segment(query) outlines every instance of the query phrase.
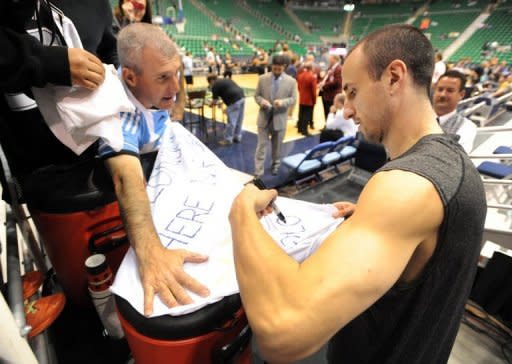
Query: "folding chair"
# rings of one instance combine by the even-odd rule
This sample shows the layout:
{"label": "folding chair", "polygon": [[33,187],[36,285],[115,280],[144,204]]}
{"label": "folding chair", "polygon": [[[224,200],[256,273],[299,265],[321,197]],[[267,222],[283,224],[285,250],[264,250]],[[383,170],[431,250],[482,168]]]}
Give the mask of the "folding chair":
{"label": "folding chair", "polygon": [[322,160],[332,149],[336,143],[330,141],[319,144],[310,150],[304,153],[299,153],[285,157],[282,161],[283,164],[292,170],[294,183],[298,183],[297,182],[295,177],[314,174],[312,176],[319,180],[318,171],[324,167]]}
{"label": "folding chair", "polygon": [[325,166],[334,165],[339,162],[343,162],[352,158],[355,154],[357,150],[352,144],[355,140],[355,137],[351,136],[344,136],[335,141],[331,151],[324,156],[321,161]]}
{"label": "folding chair", "polygon": [[[188,122],[184,116],[184,123],[189,126],[191,132],[193,125],[198,125],[201,131],[206,137],[208,139],[207,129],[204,114],[206,90],[199,90],[195,91],[187,91],[187,98],[185,106],[185,110],[189,111],[188,116]],[[198,112],[197,118],[194,122],[194,118],[192,114],[194,110]]]}
{"label": "folding chair", "polygon": [[509,178],[512,174],[512,166],[510,165],[495,162],[483,161],[477,168],[479,173],[495,178],[500,179]]}

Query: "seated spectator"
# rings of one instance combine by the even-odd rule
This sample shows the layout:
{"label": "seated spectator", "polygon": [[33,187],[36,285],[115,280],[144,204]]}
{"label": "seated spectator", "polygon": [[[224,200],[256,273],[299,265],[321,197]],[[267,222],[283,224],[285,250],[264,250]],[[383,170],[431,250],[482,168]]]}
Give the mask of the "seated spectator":
{"label": "seated spectator", "polygon": [[149,201],[146,193],[144,176],[139,158],[140,154],[147,153],[158,149],[166,124],[169,120],[168,110],[174,106],[174,100],[179,90],[180,77],[179,72],[181,66],[180,57],[176,46],[162,29],[153,25],[137,22],[122,29],[118,37],[118,53],[121,66],[122,81],[128,96],[136,108],[135,114],[122,113],[124,145],[120,152],[115,152],[104,140],[100,141],[99,152],[112,176],[116,194],[128,237],[137,257],[144,293],[144,313],[149,316],[152,312],[154,295],[158,294],[161,300],[169,307],[193,302],[184,288],[203,296],[209,295],[208,289],[185,273],[182,266],[184,262],[204,262],[207,258],[201,255],[183,250],[168,250],[161,244],[152,220]]}
{"label": "seated spectator", "polygon": [[497,90],[491,95],[494,97],[498,97],[502,96],[507,93],[512,92],[512,73],[508,74],[503,74],[500,76],[499,83]]}
{"label": "seated spectator", "polygon": [[456,110],[459,101],[463,100],[465,93],[465,88],[466,78],[461,72],[450,70],[440,77],[434,89],[433,102],[434,109],[437,115],[441,127],[445,133],[452,134],[457,134],[459,137],[459,143],[468,154],[472,151],[477,129],[476,125],[470,120],[466,118]]}
{"label": "seated spectator", "polygon": [[243,89],[238,86],[232,79],[228,78],[220,79],[214,73],[207,76],[207,81],[212,91],[212,95],[214,100],[221,98],[223,102],[227,105],[227,115],[228,121],[225,130],[224,140],[219,142],[220,145],[231,145],[233,142],[240,143],[242,138],[242,126],[244,115],[245,101]]}
{"label": "seated spectator", "polygon": [[334,103],[331,107],[327,119],[325,128],[321,131],[320,138],[320,142],[337,140],[343,136],[355,136],[358,130],[357,126],[352,119],[346,119],[343,117],[345,97],[344,93],[338,93],[334,99]]}

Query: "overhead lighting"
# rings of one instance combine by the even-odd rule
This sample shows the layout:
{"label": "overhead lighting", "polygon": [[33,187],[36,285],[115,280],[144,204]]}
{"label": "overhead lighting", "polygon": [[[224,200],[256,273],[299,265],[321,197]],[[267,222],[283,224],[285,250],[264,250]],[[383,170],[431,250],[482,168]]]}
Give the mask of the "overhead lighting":
{"label": "overhead lighting", "polygon": [[355,6],[352,2],[351,4],[344,4],[343,9],[344,11],[348,12],[352,12],[354,10]]}

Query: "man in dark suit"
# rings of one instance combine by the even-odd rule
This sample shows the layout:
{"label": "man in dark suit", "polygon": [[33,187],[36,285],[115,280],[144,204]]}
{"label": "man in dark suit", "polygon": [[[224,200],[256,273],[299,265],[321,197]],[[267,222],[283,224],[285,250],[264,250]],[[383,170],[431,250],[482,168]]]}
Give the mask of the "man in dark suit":
{"label": "man in dark suit", "polygon": [[264,165],[267,142],[271,139],[272,155],[272,167],[271,171],[273,175],[277,175],[280,164],[281,148],[286,129],[287,117],[288,108],[296,102],[296,80],[284,73],[286,61],[283,56],[279,55],[272,58],[272,71],[259,77],[258,83],[255,95],[255,101],[260,107],[257,121],[258,131],[258,140],[255,157],[255,175],[260,176],[264,174]]}
{"label": "man in dark suit", "polygon": [[336,55],[332,54],[329,57],[329,67],[324,77],[320,83],[319,88],[321,92],[325,118],[326,121],[335,96],[342,91],[342,74],[341,76],[342,69],[340,57]]}

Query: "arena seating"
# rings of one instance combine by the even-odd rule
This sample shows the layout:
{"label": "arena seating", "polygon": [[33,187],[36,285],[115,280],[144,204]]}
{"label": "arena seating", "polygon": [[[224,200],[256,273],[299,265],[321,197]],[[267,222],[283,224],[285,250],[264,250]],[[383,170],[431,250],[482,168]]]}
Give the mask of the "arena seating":
{"label": "arena seating", "polygon": [[[475,62],[480,62],[484,60],[485,56],[482,52],[484,44],[488,42],[496,42],[501,45],[508,45],[512,44],[512,32],[510,31],[512,28],[512,8],[510,5],[507,7],[498,7],[485,22],[485,26],[477,31],[466,41],[464,45],[455,52],[450,58],[450,60],[457,60],[468,57]],[[512,50],[505,52],[501,52],[498,50],[495,54],[500,60],[504,60],[508,62],[512,62]]]}
{"label": "arena seating", "polygon": [[480,13],[478,9],[474,9],[474,11],[466,12],[457,12],[456,16],[454,16],[453,12],[439,13],[430,12],[424,16],[419,16],[413,24],[413,25],[419,27],[421,23],[425,19],[430,19],[430,25],[428,29],[424,30],[424,33],[429,36],[434,48],[440,51],[444,50],[449,45],[473,22]]}

